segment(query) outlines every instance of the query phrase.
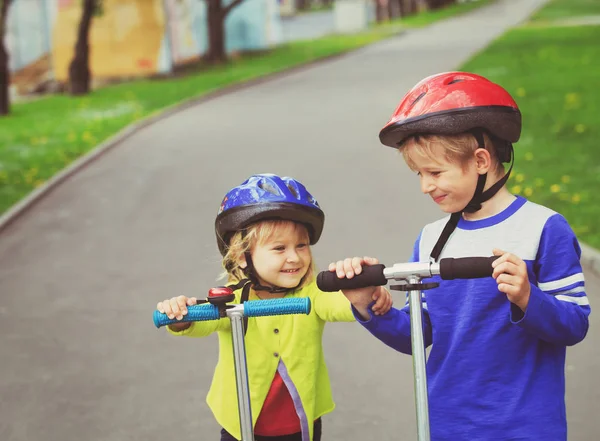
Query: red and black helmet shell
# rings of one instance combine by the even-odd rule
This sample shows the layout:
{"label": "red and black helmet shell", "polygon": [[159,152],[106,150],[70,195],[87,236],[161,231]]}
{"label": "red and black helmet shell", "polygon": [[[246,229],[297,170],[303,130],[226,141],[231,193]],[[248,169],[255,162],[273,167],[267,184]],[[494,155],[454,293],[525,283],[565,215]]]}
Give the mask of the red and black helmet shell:
{"label": "red and black helmet shell", "polygon": [[505,89],[483,77],[475,74],[463,72],[448,72],[430,76],[422,80],[407,93],[396,109],[392,117],[379,134],[380,140],[384,145],[397,148],[409,137],[420,134],[450,135],[464,133],[477,128],[484,129],[499,138],[512,143],[518,141],[521,131],[521,114],[515,101]]}

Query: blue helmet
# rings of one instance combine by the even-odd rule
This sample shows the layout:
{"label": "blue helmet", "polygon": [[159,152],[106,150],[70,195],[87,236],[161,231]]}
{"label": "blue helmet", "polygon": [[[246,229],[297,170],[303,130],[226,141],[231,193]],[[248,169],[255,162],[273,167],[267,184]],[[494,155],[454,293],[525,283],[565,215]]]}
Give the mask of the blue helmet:
{"label": "blue helmet", "polygon": [[299,181],[289,177],[280,177],[274,174],[257,174],[250,177],[240,185],[233,188],[225,196],[221,204],[215,223],[215,228],[218,246],[221,254],[225,256],[227,246],[232,235],[253,223],[264,220],[288,220],[304,224],[308,230],[311,246],[318,242],[323,229],[324,223],[324,214],[316,200]]}

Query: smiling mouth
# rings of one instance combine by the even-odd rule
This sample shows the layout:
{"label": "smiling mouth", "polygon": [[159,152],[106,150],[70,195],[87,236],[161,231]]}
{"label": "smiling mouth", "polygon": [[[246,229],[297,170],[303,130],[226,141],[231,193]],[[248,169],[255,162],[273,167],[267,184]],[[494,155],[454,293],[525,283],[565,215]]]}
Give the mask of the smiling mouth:
{"label": "smiling mouth", "polygon": [[295,274],[299,272],[300,270],[300,268],[296,268],[298,269],[283,270],[280,272],[287,274]]}
{"label": "smiling mouth", "polygon": [[434,202],[439,203],[445,199],[447,195],[443,195],[433,198],[434,200]]}

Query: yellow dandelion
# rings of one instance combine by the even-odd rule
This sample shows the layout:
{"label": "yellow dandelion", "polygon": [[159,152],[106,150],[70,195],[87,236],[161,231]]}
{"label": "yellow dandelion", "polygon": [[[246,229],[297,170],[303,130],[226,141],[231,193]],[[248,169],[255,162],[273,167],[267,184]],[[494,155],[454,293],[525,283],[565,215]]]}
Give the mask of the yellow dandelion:
{"label": "yellow dandelion", "polygon": [[533,154],[530,152],[526,152],[524,156],[524,159],[528,161],[534,160],[533,159]]}
{"label": "yellow dandelion", "polygon": [[565,95],[565,109],[568,110],[576,109],[576,108],[580,107],[580,95],[576,93],[569,93]]}
{"label": "yellow dandelion", "polygon": [[574,204],[578,204],[581,200],[581,199],[580,195],[576,193],[572,195],[571,200]]}
{"label": "yellow dandelion", "polygon": [[589,227],[587,226],[573,226],[572,228],[574,232],[577,236],[582,234],[585,233],[589,232]]}
{"label": "yellow dandelion", "polygon": [[519,174],[516,174],[515,178],[516,182],[520,182],[519,183],[523,182],[525,178],[523,174],[517,173]]}
{"label": "yellow dandelion", "polygon": [[526,92],[524,88],[523,87],[519,87],[516,92],[517,96],[522,97],[526,96]]}
{"label": "yellow dandelion", "polygon": [[586,129],[585,125],[581,124],[577,124],[575,127],[575,131],[578,133],[584,133]]}
{"label": "yellow dandelion", "polygon": [[553,184],[552,186],[551,184],[550,190],[552,193],[556,193],[560,192],[561,188],[561,186],[557,184]]}
{"label": "yellow dandelion", "polygon": [[530,187],[526,187],[524,190],[524,195],[528,197],[532,195],[533,193],[533,189]]}
{"label": "yellow dandelion", "polygon": [[561,177],[561,181],[565,184],[568,184],[570,181],[570,176],[566,175],[564,175]]}
{"label": "yellow dandelion", "polygon": [[88,131],[85,131],[82,136],[82,138],[84,141],[88,141],[93,138],[92,134]]}
{"label": "yellow dandelion", "polygon": [[33,184],[35,188],[37,188],[45,183],[44,182],[43,180],[38,180],[33,183]]}
{"label": "yellow dandelion", "polygon": [[519,185],[515,185],[511,188],[511,192],[514,194],[520,194],[522,190],[522,187]]}

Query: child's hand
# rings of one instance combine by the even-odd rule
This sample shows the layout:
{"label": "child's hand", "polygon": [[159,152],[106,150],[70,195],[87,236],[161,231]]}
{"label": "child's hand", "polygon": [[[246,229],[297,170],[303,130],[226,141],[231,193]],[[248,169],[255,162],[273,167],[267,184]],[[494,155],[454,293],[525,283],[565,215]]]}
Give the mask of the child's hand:
{"label": "child's hand", "polygon": [[[378,264],[378,259],[369,257],[354,257],[338,261],[329,265],[329,271],[335,272],[340,279],[346,278],[351,279],[362,272],[362,267]],[[375,293],[379,291],[378,287],[372,286],[364,288],[347,290],[342,290],[343,294],[347,297],[352,304],[364,319],[368,319],[370,315],[368,311],[368,306],[374,299]],[[379,293],[377,298],[385,297]]]}
{"label": "child's hand", "polygon": [[373,294],[372,298],[375,302],[371,309],[375,315],[383,315],[387,313],[391,308],[393,304],[392,296],[388,290],[383,287],[378,287]]}
{"label": "child's hand", "polygon": [[523,260],[516,256],[498,249],[494,249],[493,254],[500,257],[491,264],[494,269],[493,276],[497,283],[499,291],[505,293],[509,301],[516,305],[525,313],[530,297],[531,288],[528,276],[526,264]]}
{"label": "child's hand", "polygon": [[[158,311],[167,315],[169,319],[174,319],[181,320],[187,313],[187,306],[197,305],[197,299],[194,297],[188,298],[182,295],[183,296],[174,297],[170,299],[167,299],[157,304],[157,309]],[[169,325],[172,330],[177,332],[186,329],[190,326],[190,323],[183,322],[185,323],[177,323]]]}

